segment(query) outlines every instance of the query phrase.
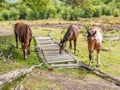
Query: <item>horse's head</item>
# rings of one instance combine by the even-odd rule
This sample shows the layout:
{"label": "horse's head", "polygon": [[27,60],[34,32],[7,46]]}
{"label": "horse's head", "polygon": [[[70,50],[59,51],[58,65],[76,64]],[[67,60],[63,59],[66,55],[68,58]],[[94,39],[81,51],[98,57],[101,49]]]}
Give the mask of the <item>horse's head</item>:
{"label": "horse's head", "polygon": [[95,35],[97,31],[95,30],[89,30],[87,31],[88,35],[87,37],[88,45],[88,49],[91,54],[93,52],[96,40]]}
{"label": "horse's head", "polygon": [[60,50],[59,48],[59,53],[63,53],[62,52],[64,49],[66,45],[66,42],[64,40],[60,40],[62,41],[59,43]]}

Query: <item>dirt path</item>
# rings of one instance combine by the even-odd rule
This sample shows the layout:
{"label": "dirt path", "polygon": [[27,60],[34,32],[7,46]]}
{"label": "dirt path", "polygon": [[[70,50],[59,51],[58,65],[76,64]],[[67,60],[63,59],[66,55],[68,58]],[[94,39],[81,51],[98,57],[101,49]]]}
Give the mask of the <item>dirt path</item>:
{"label": "dirt path", "polygon": [[12,32],[14,31],[7,28],[4,28],[0,27],[0,36],[9,35],[15,34]]}
{"label": "dirt path", "polygon": [[[59,90],[120,90],[120,87],[108,81],[104,80],[100,78],[90,78],[86,76],[79,76],[71,77],[70,75],[66,74],[59,75],[54,73],[55,72],[44,71],[46,70],[41,70],[37,69],[39,70],[33,70],[35,71],[31,73],[28,77],[30,81],[33,81],[34,79],[39,80],[42,80],[43,78],[48,82],[50,82],[50,87],[48,87],[41,90],[57,90],[61,89]],[[57,89],[55,88],[59,88],[59,89]],[[40,81],[38,82],[41,83]]]}

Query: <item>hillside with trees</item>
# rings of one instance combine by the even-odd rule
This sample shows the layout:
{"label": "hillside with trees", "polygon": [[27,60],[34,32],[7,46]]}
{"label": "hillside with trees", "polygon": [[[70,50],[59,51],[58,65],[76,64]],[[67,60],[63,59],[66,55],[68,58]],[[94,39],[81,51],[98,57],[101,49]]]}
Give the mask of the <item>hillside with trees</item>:
{"label": "hillside with trees", "polygon": [[38,19],[61,18],[65,20],[76,20],[80,18],[89,18],[94,17],[107,16],[111,16],[118,17],[120,14],[120,1],[118,0],[33,0],[17,0],[10,2],[6,0],[0,0],[0,7],[1,11],[0,14],[0,18],[1,22],[3,20],[36,20]]}

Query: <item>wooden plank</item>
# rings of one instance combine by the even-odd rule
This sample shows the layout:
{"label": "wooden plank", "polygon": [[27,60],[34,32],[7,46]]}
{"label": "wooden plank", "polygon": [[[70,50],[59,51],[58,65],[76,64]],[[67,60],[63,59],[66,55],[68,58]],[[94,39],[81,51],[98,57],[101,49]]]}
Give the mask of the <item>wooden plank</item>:
{"label": "wooden plank", "polygon": [[38,40],[50,39],[52,38],[49,37],[37,37]]}
{"label": "wooden plank", "polygon": [[57,63],[66,62],[70,62],[75,60],[73,59],[63,59],[65,60],[60,59],[62,60],[56,60],[46,61],[49,63]]}
{"label": "wooden plank", "polygon": [[61,53],[58,52],[60,51],[43,51],[45,55],[46,54],[59,54],[62,55],[67,53],[64,51]]}
{"label": "wooden plank", "polygon": [[78,68],[82,65],[76,64],[56,64],[58,65],[53,65],[54,68]]}
{"label": "wooden plank", "polygon": [[54,41],[42,42],[41,43],[40,40],[38,44],[42,44],[40,45],[45,44],[54,44],[55,42]]}
{"label": "wooden plank", "polygon": [[54,42],[54,41],[50,39],[51,40],[37,40],[42,43],[45,42]]}
{"label": "wooden plank", "polygon": [[47,61],[56,60],[64,60],[69,59],[73,59],[73,57],[69,56],[63,57],[59,57],[53,56],[55,57],[51,56],[45,56],[45,57]]}
{"label": "wooden plank", "polygon": [[74,58],[72,57],[68,54],[62,54],[64,55],[58,54],[53,56],[52,54],[52,56],[48,56],[44,54],[47,58],[51,58],[55,59],[58,58],[56,59],[63,58]]}
{"label": "wooden plank", "polygon": [[64,53],[66,54],[62,54],[56,53],[57,54],[49,53],[44,53],[45,56],[50,57],[48,56],[52,56],[55,57],[53,56],[60,57],[65,56],[69,54]]}
{"label": "wooden plank", "polygon": [[58,44],[46,44],[44,45],[39,45],[42,47],[48,47],[46,46],[50,47],[55,46],[59,47]]}
{"label": "wooden plank", "polygon": [[59,49],[59,47],[57,46],[43,46],[41,47],[44,51],[44,49]]}

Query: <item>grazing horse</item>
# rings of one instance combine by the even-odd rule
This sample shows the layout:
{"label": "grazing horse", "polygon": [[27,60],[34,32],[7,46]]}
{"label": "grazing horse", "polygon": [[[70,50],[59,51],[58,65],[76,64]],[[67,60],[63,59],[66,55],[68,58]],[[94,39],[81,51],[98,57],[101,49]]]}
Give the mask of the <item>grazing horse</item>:
{"label": "grazing horse", "polygon": [[18,48],[18,38],[21,43],[21,46],[23,50],[24,55],[24,59],[27,59],[28,58],[28,54],[30,54],[30,44],[32,37],[32,32],[29,26],[28,25],[21,22],[17,22],[15,25],[14,30],[14,32],[16,40],[16,48]]}
{"label": "grazing horse", "polygon": [[103,40],[102,29],[98,27],[92,26],[92,28],[91,26],[87,32],[88,34],[87,38],[88,46],[89,54],[89,58],[90,62],[89,60],[89,65],[91,65],[91,60],[93,64],[94,60],[94,50],[98,51],[97,52],[97,66],[100,66],[100,60],[99,53],[101,48],[102,40]]}
{"label": "grazing horse", "polygon": [[70,50],[71,52],[72,46],[71,40],[72,41],[73,39],[74,43],[74,53],[76,53],[76,46],[77,38],[79,34],[80,30],[76,25],[71,24],[68,29],[64,36],[64,37],[60,42],[59,47],[60,45],[59,53],[63,53],[62,52],[64,49],[67,41],[69,40]]}

